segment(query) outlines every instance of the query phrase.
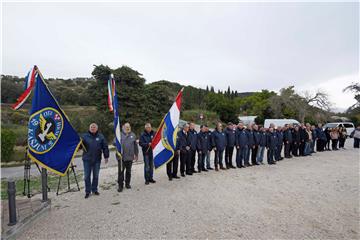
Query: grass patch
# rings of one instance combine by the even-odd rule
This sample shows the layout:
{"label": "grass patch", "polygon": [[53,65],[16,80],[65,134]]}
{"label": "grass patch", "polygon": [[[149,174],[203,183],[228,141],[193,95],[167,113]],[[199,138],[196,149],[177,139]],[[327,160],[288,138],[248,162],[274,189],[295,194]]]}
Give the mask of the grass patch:
{"label": "grass patch", "polygon": [[[30,188],[31,193],[34,195],[41,193],[41,176],[37,176],[35,177],[31,177]],[[49,186],[51,192],[56,192],[58,184],[59,178],[59,176],[52,174],[48,174],[48,188]],[[23,179],[17,179],[15,180],[16,188],[16,195],[18,196],[22,196],[23,194],[24,187],[24,183]],[[1,182],[1,200],[6,199],[8,198],[7,189],[7,181],[2,179]],[[67,176],[63,176],[61,180],[60,189],[59,193],[60,192],[64,190],[67,190]],[[76,185],[74,176],[72,172],[70,174],[70,187],[72,188],[76,188]],[[77,179],[79,183],[82,181],[83,172],[77,172]]]}

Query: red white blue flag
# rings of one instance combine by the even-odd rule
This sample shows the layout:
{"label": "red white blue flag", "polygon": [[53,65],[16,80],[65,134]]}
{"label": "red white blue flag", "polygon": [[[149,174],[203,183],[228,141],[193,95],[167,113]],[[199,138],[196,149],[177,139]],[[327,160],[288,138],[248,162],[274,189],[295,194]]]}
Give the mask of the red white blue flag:
{"label": "red white blue flag", "polygon": [[121,142],[121,137],[120,124],[118,110],[118,104],[116,91],[115,82],[113,74],[110,74],[108,81],[108,102],[109,110],[114,112],[114,125],[115,137],[116,153],[120,158],[121,156],[122,151]]}
{"label": "red white blue flag", "polygon": [[30,95],[35,84],[35,80],[38,73],[37,70],[37,66],[33,66],[35,67],[32,67],[25,78],[24,91],[22,95],[17,99],[16,103],[12,105],[13,110],[17,110],[22,107]]}
{"label": "red white blue flag", "polygon": [[156,169],[162,166],[173,159],[176,149],[176,142],[179,122],[183,88],[182,88],[178,94],[175,101],[169,111],[165,116],[160,125],[155,135],[151,145],[153,152],[154,161],[154,165],[155,169]]}

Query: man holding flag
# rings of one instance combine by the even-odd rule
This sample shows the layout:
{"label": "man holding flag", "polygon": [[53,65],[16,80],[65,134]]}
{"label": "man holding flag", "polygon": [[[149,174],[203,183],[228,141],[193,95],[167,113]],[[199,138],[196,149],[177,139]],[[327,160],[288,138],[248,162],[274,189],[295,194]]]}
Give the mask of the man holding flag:
{"label": "man holding flag", "polygon": [[151,146],[153,155],[155,170],[172,160],[175,154],[177,141],[178,126],[180,117],[181,102],[183,90],[183,87],[178,94],[175,101],[168,112],[163,119],[156,133],[151,142]]}

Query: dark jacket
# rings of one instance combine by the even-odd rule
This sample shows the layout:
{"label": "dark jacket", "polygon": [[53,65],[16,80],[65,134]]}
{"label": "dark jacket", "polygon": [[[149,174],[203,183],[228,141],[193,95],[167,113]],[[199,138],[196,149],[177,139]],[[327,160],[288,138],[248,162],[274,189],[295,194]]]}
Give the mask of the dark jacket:
{"label": "dark jacket", "polygon": [[262,147],[266,147],[266,144],[267,136],[266,132],[259,132],[259,136],[260,136],[259,138],[258,145]]}
{"label": "dark jacket", "polygon": [[212,133],[213,132],[209,131],[206,133],[208,136],[208,150],[211,151],[213,147],[212,144]]}
{"label": "dark jacket", "polygon": [[196,130],[189,130],[191,145],[191,150],[196,151],[197,143],[197,134]]}
{"label": "dark jacket", "polygon": [[275,131],[272,133],[268,132],[267,136],[266,147],[270,149],[276,149],[278,139],[277,141],[277,133]]}
{"label": "dark jacket", "polygon": [[327,140],[326,135],[322,128],[317,127],[316,130],[315,128],[317,138],[322,140],[325,141]]}
{"label": "dark jacket", "polygon": [[246,132],[248,139],[248,144],[249,148],[252,148],[255,144],[255,142],[253,132],[253,131],[248,129],[244,132]]}
{"label": "dark jacket", "polygon": [[318,132],[314,129],[315,130],[311,130],[312,134],[312,139],[313,141],[317,139],[318,138],[317,133]]}
{"label": "dark jacket", "polygon": [[293,130],[292,134],[293,144],[299,145],[301,141],[300,134],[300,130],[297,131]]}
{"label": "dark jacket", "polygon": [[227,147],[234,147],[236,143],[236,131],[234,129],[226,128],[225,132],[227,144]]}
{"label": "dark jacket", "polygon": [[206,153],[208,151],[209,147],[210,138],[208,134],[208,133],[200,131],[197,135],[197,151],[201,151],[202,153]]}
{"label": "dark jacket", "polygon": [[183,152],[184,151],[188,151],[191,149],[187,150],[186,148],[187,146],[191,148],[191,140],[190,133],[185,134],[183,130],[182,130],[178,132],[178,146],[179,150]]}
{"label": "dark jacket", "polygon": [[155,132],[153,131],[148,132],[144,130],[140,137],[139,144],[141,146],[143,154],[150,155],[152,155],[152,149],[153,148],[149,147],[149,143],[151,143],[155,135]]}
{"label": "dark jacket", "polygon": [[131,132],[127,135],[123,132],[121,132],[121,137],[122,155],[122,160],[125,161],[133,161],[135,155],[138,156],[138,145],[136,141],[136,135],[132,132]]}
{"label": "dark jacket", "polygon": [[84,145],[86,149],[84,149],[82,157],[83,161],[87,161],[94,162],[101,161],[101,155],[103,154],[105,158],[109,158],[109,152],[108,145],[106,140],[102,134],[98,132],[94,134],[88,132],[82,135],[83,145]]}
{"label": "dark jacket", "polygon": [[236,146],[239,147],[243,147],[248,146],[248,137],[246,132],[245,129],[242,129],[238,128],[236,132]]}
{"label": "dark jacket", "polygon": [[278,146],[283,144],[283,132],[281,131],[276,131],[277,139],[277,144]]}
{"label": "dark jacket", "polygon": [[292,142],[292,134],[290,129],[288,129],[283,132],[283,137],[284,143],[288,142],[290,145]]}
{"label": "dark jacket", "polygon": [[260,132],[256,130],[253,131],[254,142],[255,146],[258,146],[260,142],[261,136],[261,132]]}
{"label": "dark jacket", "polygon": [[213,147],[216,147],[217,151],[221,151],[225,149],[226,145],[226,137],[224,132],[219,132],[218,130],[214,130],[212,134]]}
{"label": "dark jacket", "polygon": [[300,129],[299,130],[300,134],[300,138],[301,142],[307,142],[309,140],[309,136],[306,131],[307,130],[302,128]]}

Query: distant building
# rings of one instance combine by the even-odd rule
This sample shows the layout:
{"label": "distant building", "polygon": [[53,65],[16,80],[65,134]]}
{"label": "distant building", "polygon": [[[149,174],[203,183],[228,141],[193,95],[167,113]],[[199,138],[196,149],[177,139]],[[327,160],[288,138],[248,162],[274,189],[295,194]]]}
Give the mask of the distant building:
{"label": "distant building", "polygon": [[256,120],[257,116],[240,116],[238,117],[240,122],[244,123],[245,125],[250,124],[254,124],[255,122],[255,118]]}

